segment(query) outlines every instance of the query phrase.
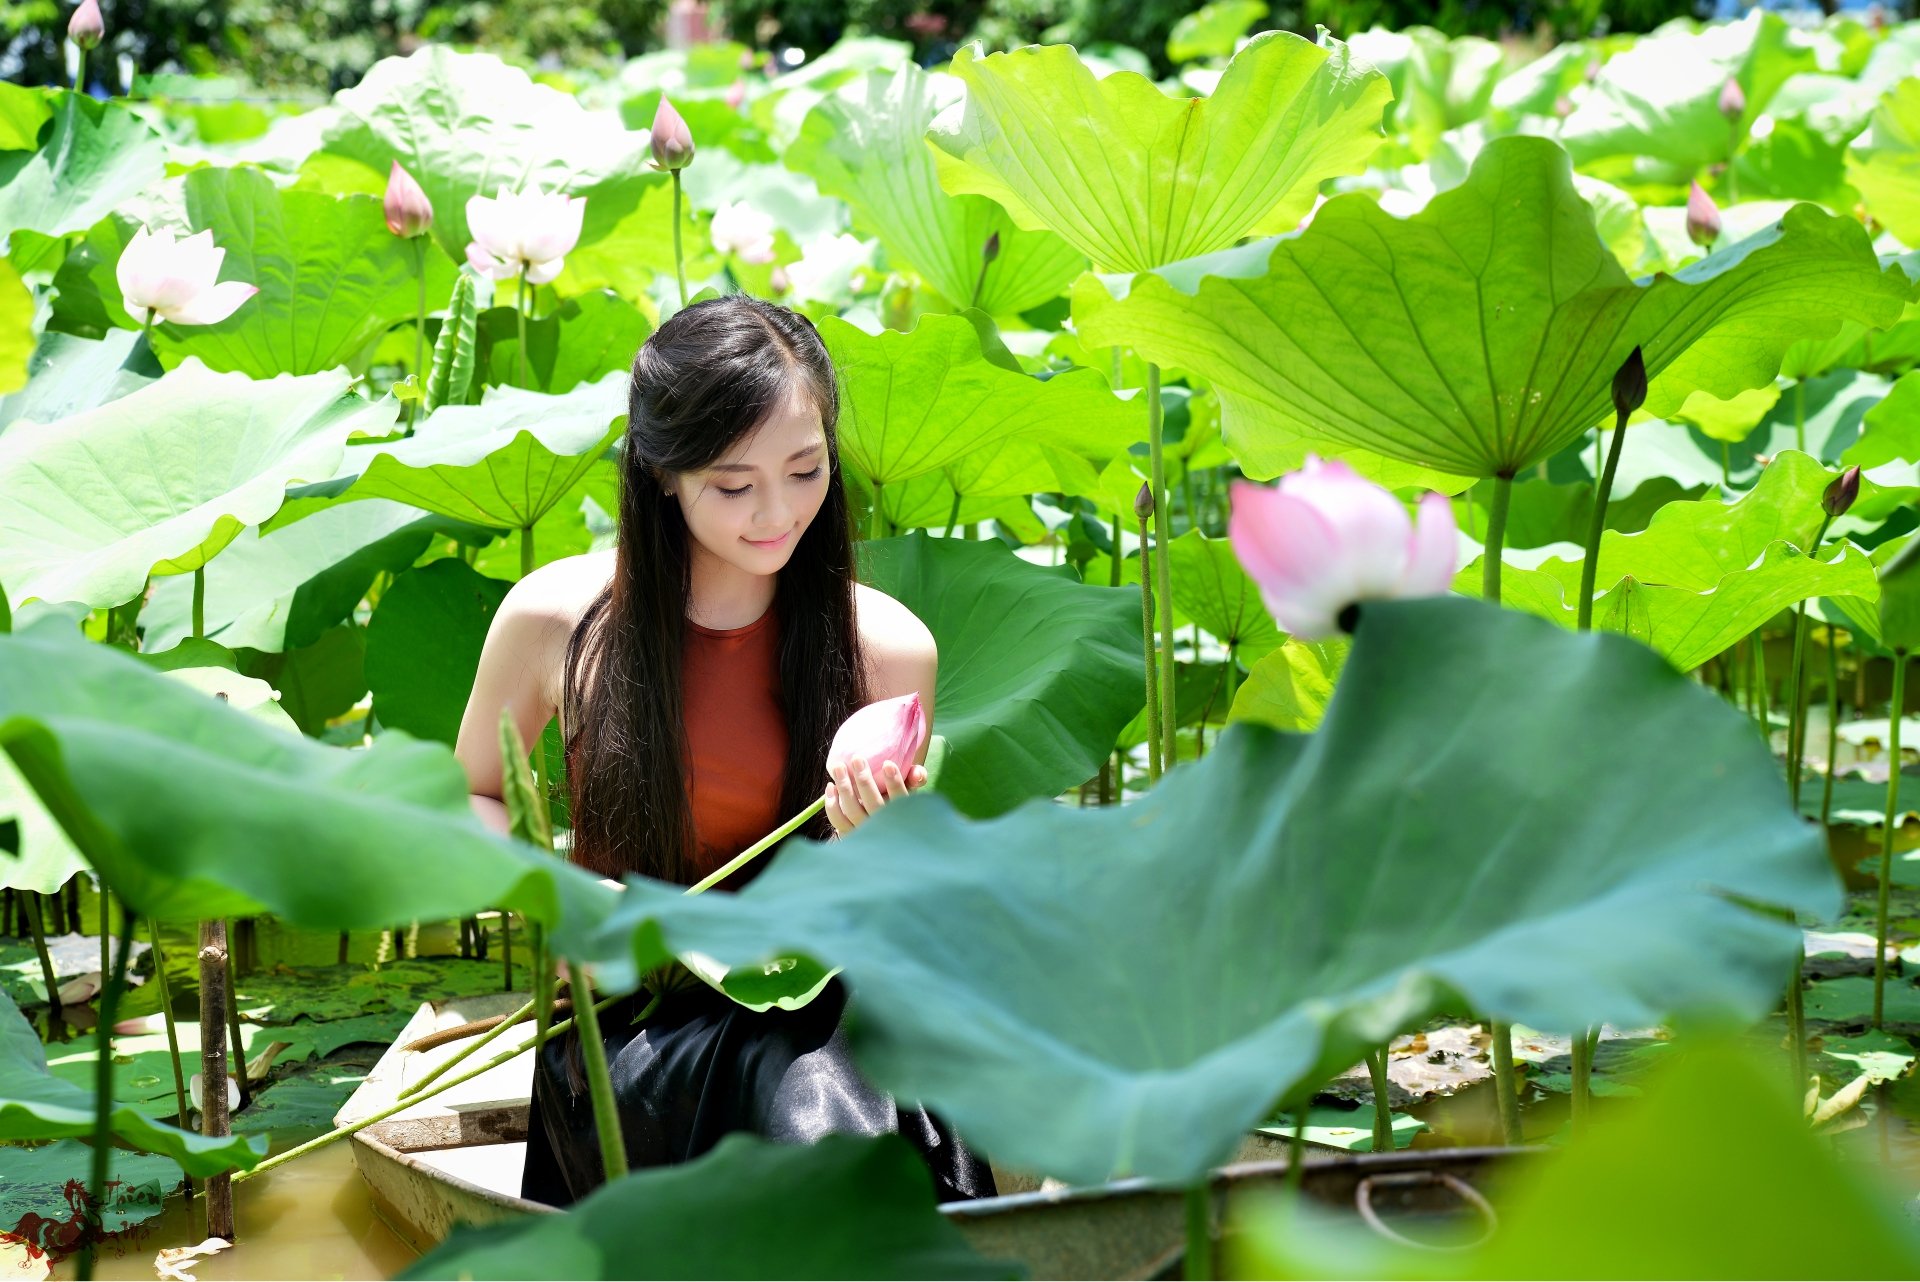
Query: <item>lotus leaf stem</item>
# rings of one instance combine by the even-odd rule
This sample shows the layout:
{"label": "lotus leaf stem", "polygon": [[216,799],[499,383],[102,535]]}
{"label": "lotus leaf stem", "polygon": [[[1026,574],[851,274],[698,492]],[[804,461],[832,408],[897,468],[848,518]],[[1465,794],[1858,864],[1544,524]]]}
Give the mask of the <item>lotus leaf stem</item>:
{"label": "lotus leaf stem", "polygon": [[825,801],[824,795],[815,800],[801,812],[690,887],[685,894],[701,894],[723,880],[791,833],[823,809]]}
{"label": "lotus leaf stem", "polygon": [[[424,397],[427,378],[424,363],[425,323],[427,312],[424,236],[411,237],[415,253],[418,294],[416,317],[416,340],[412,374],[418,380],[420,396]],[[421,401],[416,399],[408,402],[408,430],[410,435],[419,412]]]}
{"label": "lotus leaf stem", "polygon": [[188,1100],[184,1072],[181,1060],[175,1015],[173,1010],[157,919],[149,917],[147,922],[150,945],[173,1073],[177,1111],[177,1124],[183,1127],[188,1125]]}
{"label": "lotus leaf stem", "polygon": [[1142,618],[1148,728],[1147,740],[1149,785],[1158,781],[1163,771],[1161,756],[1161,707],[1159,670],[1155,655],[1154,632],[1153,560],[1147,518],[1143,516],[1138,519],[1140,541]]}
{"label": "lotus leaf stem", "polygon": [[1490,1021],[1497,1106],[1503,1141],[1507,1145],[1514,1146],[1522,1143],[1523,1135],[1519,1112],[1516,1076],[1512,1048],[1512,1024],[1506,1021],[1495,1019]]}
{"label": "lotus leaf stem", "polygon": [[1238,686],[1239,673],[1237,658],[1238,639],[1229,639],[1226,666],[1225,709],[1223,716],[1223,722],[1231,717],[1231,713]]}
{"label": "lotus leaf stem", "polygon": [[1889,738],[1889,775],[1884,816],[1876,914],[1876,942],[1872,1028],[1882,1029],[1892,855],[1897,824],[1901,757],[1901,723],[1905,699],[1905,681],[1909,655],[1903,648],[1894,650]]}
{"label": "lotus leaf stem", "polygon": [[[225,922],[220,918],[200,920],[198,963],[200,991],[201,1072],[202,1079],[201,1134],[218,1138],[230,1134],[227,1095],[227,1028],[224,1016],[228,983],[226,962],[228,949]],[[231,1175],[223,1172],[206,1180],[206,1214],[207,1236],[234,1240],[234,1219]]]}
{"label": "lotus leaf stem", "polygon": [[205,568],[204,564],[193,571],[193,581],[191,619],[192,636],[197,639],[205,637]]}
{"label": "lotus leaf stem", "polygon": [[[353,1134],[490,1071],[574,1027],[575,1019],[570,1018],[556,1023],[519,1046],[505,1051],[417,1096],[401,1099],[385,1108],[264,1160],[250,1169],[233,1173],[230,1181],[237,1183],[253,1178]],[[602,1010],[619,999],[618,995],[605,997],[593,1005],[595,1012]]]}
{"label": "lotus leaf stem", "polygon": [[31,891],[21,891],[23,911],[27,918],[47,991],[50,1008],[50,1022],[57,1023],[63,1019],[63,1006],[60,996],[56,973],[47,946],[40,900],[41,896]]}
{"label": "lotus leaf stem", "polygon": [[1496,474],[1482,558],[1483,581],[1482,594],[1485,600],[1497,606],[1501,601],[1502,555],[1514,476],[1509,472]]}
{"label": "lotus leaf stem", "polygon": [[1175,703],[1175,646],[1169,546],[1171,539],[1171,524],[1163,442],[1163,408],[1161,402],[1160,367],[1148,362],[1146,390],[1154,504],[1153,518],[1155,543],[1159,554],[1155,567],[1156,592],[1160,605],[1160,687],[1163,772],[1171,770],[1177,761],[1177,711]]}
{"label": "lotus leaf stem", "polygon": [[1311,1100],[1309,1096],[1295,1109],[1289,1142],[1286,1187],[1297,1196],[1302,1191],[1306,1149],[1305,1133],[1308,1122]]}
{"label": "lotus leaf stem", "polygon": [[1377,1153],[1393,1152],[1394,1146],[1390,1100],[1390,1080],[1388,1070],[1388,1047],[1383,1045],[1368,1053],[1366,1057],[1372,1083],[1373,1099],[1372,1150]]}
{"label": "lotus leaf stem", "polygon": [[[526,306],[527,282],[524,264],[516,289],[515,311],[518,341],[516,352],[514,386],[523,388],[527,386],[525,373],[527,341],[526,336]],[[523,544],[523,568],[527,560],[527,555]]]}
{"label": "lotus leaf stem", "polygon": [[1185,1196],[1186,1218],[1186,1245],[1184,1263],[1184,1277],[1190,1281],[1213,1278],[1214,1274],[1212,1255],[1211,1193],[1208,1176],[1204,1174],[1198,1182],[1187,1189]]}
{"label": "lotus leaf stem", "polygon": [[605,1046],[601,1038],[597,1015],[583,966],[579,962],[568,961],[571,989],[585,998],[576,1003],[582,1054],[601,1152],[604,1181],[610,1183],[627,1175],[628,1164],[606,1057]]}
{"label": "lotus leaf stem", "polygon": [[251,1104],[251,1090],[247,1073],[245,1048],[242,1036],[237,1002],[236,967],[231,942],[236,933],[229,922],[226,926],[229,942],[226,958],[226,987],[225,1014],[232,1052],[231,1059],[231,1072],[241,1096],[241,1108]]}
{"label": "lotus leaf stem", "polygon": [[[124,988],[132,941],[134,913],[123,910],[123,926],[113,966],[103,974],[104,985],[100,999],[96,1029],[95,1099],[91,1162],[82,1253],[77,1267],[80,1279],[92,1278],[98,1245],[103,1235],[110,1155],[113,1151],[111,1121],[113,1105],[112,1092],[114,1058],[110,1042],[119,1000]],[[103,883],[102,898],[108,894]]]}
{"label": "lotus leaf stem", "polygon": [[1837,641],[1835,625],[1830,621],[1826,623],[1827,695],[1828,720],[1826,765],[1821,808],[1821,823],[1823,828],[1829,823],[1834,783],[1837,765],[1839,700],[1838,696]]}

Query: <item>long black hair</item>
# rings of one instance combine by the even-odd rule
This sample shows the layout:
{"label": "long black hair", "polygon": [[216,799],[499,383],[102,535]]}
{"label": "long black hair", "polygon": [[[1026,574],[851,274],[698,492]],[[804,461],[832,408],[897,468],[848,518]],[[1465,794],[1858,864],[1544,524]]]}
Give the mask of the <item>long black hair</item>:
{"label": "long black hair", "polygon": [[[793,816],[819,797],[827,782],[826,754],[838,725],[866,699],[865,667],[857,633],[851,521],[837,454],[838,389],[833,364],[812,322],[793,311],[746,294],[696,302],[671,316],[641,347],[633,362],[621,473],[616,564],[610,584],[593,600],[568,641],[563,678],[562,725],[567,729],[573,861],[605,877],[634,873],[685,884],[696,880],[689,759],[683,722],[682,643],[691,583],[689,532],[677,501],[662,491],[666,472],[692,472],[712,465],[800,390],[817,406],[825,433],[828,475],[825,499],[777,576],[773,609],[778,611],[780,688],[789,738],[780,813]],[[823,812],[797,831],[825,840],[833,831]]]}

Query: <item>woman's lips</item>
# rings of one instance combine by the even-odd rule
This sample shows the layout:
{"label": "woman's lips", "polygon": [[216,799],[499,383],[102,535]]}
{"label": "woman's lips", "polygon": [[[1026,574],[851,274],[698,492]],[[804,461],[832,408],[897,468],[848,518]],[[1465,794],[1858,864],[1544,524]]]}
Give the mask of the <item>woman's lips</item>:
{"label": "woman's lips", "polygon": [[775,548],[783,544],[791,536],[791,530],[775,539],[764,541],[760,541],[749,539],[744,540],[757,547],[769,549]]}

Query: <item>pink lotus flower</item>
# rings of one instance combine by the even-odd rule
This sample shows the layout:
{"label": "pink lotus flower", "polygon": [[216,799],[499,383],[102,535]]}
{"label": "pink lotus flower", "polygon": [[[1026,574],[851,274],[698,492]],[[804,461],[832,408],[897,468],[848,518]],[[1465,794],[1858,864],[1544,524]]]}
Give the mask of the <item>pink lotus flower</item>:
{"label": "pink lotus flower", "polygon": [[737,112],[741,109],[746,97],[747,87],[744,78],[739,78],[728,88],[724,99],[729,107]]}
{"label": "pink lotus flower", "polygon": [[395,236],[405,238],[418,236],[431,228],[433,215],[431,203],[417,181],[396,160],[391,162],[389,179],[383,203],[386,224]]}
{"label": "pink lotus flower", "polygon": [[1284,630],[1303,640],[1319,640],[1343,631],[1342,613],[1359,601],[1445,594],[1456,570],[1456,527],[1449,499],[1431,491],[1421,498],[1417,523],[1390,492],[1359,477],[1346,463],[1308,455],[1301,469],[1270,487],[1237,480],[1230,485],[1229,537],[1238,559],[1259,587],[1264,602]]}
{"label": "pink lotus flower", "polygon": [[212,325],[226,318],[259,290],[254,285],[236,281],[216,283],[226,250],[214,246],[210,229],[179,240],[169,231],[151,232],[142,226],[124,248],[116,265],[116,277],[126,308],[136,321],[144,325],[150,317],[179,324]]}
{"label": "pink lotus flower", "polygon": [[523,274],[529,284],[545,284],[558,277],[564,265],[564,256],[574,248],[581,234],[586,198],[544,192],[537,185],[529,191],[510,193],[502,186],[494,199],[476,195],[467,200],[466,215],[473,238],[467,248],[467,262],[480,274],[496,280]]}
{"label": "pink lotus flower", "polygon": [[917,692],[868,704],[854,711],[837,730],[828,752],[828,762],[843,763],[853,756],[860,756],[868,765],[876,781],[883,781],[884,764],[891,762],[898,767],[903,777],[910,775],[918,755],[928,738],[929,728],[919,696]]}
{"label": "pink lotus flower", "polygon": [[82,50],[92,50],[104,36],[104,23],[97,0],[83,0],[71,16],[67,30],[68,38]]}
{"label": "pink lotus flower", "polygon": [[725,202],[713,214],[710,229],[711,240],[716,251],[724,255],[737,255],[743,262],[755,264],[772,262],[775,256],[774,240],[775,226],[770,215],[752,208],[744,202]]}
{"label": "pink lotus flower", "polygon": [[695,145],[686,122],[663,94],[658,103],[650,132],[650,145],[653,167],[662,170],[676,170],[688,167],[695,155]]}
{"label": "pink lotus flower", "polygon": [[1722,233],[1722,221],[1718,207],[1696,180],[1691,183],[1686,208],[1686,229],[1689,237],[1696,245],[1709,249]]}

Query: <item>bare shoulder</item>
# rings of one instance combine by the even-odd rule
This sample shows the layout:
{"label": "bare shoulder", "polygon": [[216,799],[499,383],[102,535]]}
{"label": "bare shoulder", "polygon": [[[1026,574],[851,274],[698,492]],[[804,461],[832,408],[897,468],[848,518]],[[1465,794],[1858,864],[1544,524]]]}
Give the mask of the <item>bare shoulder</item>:
{"label": "bare shoulder", "polygon": [[499,607],[501,625],[533,651],[527,656],[539,673],[542,690],[556,705],[567,644],[590,604],[610,580],[615,566],[613,550],[564,557],[539,567],[514,584]]}
{"label": "bare shoulder", "polygon": [[936,643],[929,629],[910,609],[884,592],[863,583],[856,583],[856,621],[876,699],[930,685],[938,660]]}

